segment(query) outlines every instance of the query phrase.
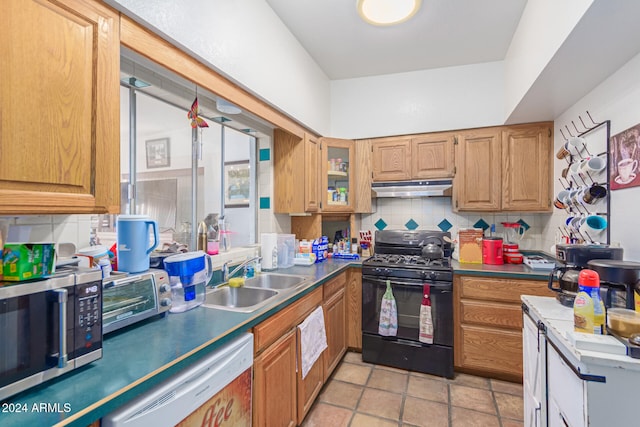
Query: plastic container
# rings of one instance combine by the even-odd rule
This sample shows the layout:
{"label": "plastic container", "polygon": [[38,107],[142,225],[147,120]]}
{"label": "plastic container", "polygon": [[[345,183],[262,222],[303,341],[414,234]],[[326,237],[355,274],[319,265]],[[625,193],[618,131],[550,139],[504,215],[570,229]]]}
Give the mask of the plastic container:
{"label": "plastic container", "polygon": [[76,256],[83,257],[81,260],[80,265],[86,267],[91,267],[89,268],[100,266],[100,261],[104,259],[109,260],[108,251],[108,247],[101,245],[97,245],[95,246],[91,246],[80,249],[77,251]]}
{"label": "plastic container", "polygon": [[[147,216],[141,215],[120,215],[117,219],[116,227],[117,239],[117,248],[118,270],[131,273],[138,273],[148,270],[150,266],[150,254],[157,246],[159,242],[158,228],[156,221],[152,220]],[[150,235],[153,235],[153,243],[151,243]]]}
{"label": "plastic container", "polygon": [[294,265],[295,249],[295,234],[278,234],[277,239],[277,250],[278,254],[277,259],[277,268],[288,268]]}
{"label": "plastic container", "polygon": [[579,291],[574,301],[574,331],[591,334],[603,334],[604,330],[605,316],[605,312],[604,305],[600,297],[600,282],[598,272],[586,269],[580,271],[578,281],[579,287]]}
{"label": "plastic container", "polygon": [[640,313],[630,309],[616,308],[610,308],[607,312],[607,325],[611,332],[622,337],[627,338],[634,333],[640,333]]}
{"label": "plastic container", "polygon": [[164,259],[164,267],[168,274],[171,288],[172,300],[171,313],[178,313],[186,311],[201,305],[205,299],[205,288],[212,275],[212,264],[210,256],[201,251],[178,254],[170,256]]}

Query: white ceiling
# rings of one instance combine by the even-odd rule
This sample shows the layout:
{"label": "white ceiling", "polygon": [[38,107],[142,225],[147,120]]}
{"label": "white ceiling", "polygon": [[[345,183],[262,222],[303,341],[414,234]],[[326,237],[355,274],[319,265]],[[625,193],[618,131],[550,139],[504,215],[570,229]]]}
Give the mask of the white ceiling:
{"label": "white ceiling", "polygon": [[365,23],[359,16],[356,9],[356,0],[265,0],[331,80],[390,74],[435,68],[498,61],[504,58],[527,0],[422,0],[422,8],[412,19],[400,25],[388,27],[378,27]]}

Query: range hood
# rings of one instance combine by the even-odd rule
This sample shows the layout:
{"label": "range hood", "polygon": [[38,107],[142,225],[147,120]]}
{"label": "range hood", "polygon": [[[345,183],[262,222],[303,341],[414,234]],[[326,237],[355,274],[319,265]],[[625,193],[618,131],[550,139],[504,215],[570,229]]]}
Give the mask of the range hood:
{"label": "range hood", "polygon": [[452,179],[446,180],[416,181],[386,182],[380,182],[372,183],[372,191],[377,198],[388,197],[411,198],[424,197],[451,196]]}

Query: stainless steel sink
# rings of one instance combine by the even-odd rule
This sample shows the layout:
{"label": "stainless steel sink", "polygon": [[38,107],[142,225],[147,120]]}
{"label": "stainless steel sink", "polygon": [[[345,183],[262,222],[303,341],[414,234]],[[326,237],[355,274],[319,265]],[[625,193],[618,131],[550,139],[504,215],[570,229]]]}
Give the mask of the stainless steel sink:
{"label": "stainless steel sink", "polygon": [[254,311],[263,306],[273,298],[279,295],[277,291],[269,289],[251,288],[243,287],[235,288],[224,286],[213,289],[206,294],[205,301],[203,306],[213,308],[225,309],[235,311],[250,312]]}
{"label": "stainless steel sink", "polygon": [[280,290],[294,288],[307,282],[307,277],[295,275],[288,275],[273,273],[267,273],[265,274],[261,274],[245,280],[245,287],[252,288],[275,289]]}

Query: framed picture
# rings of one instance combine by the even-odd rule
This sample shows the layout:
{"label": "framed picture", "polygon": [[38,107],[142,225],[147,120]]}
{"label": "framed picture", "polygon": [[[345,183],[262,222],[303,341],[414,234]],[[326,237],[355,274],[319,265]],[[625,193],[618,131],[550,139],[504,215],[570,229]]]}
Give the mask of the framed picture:
{"label": "framed picture", "polygon": [[638,167],[640,160],[640,149],[637,148],[640,144],[640,123],[611,137],[610,144],[610,157],[611,161],[610,174],[610,186],[611,190],[616,190],[640,185],[640,181]]}
{"label": "framed picture", "polygon": [[236,161],[234,162],[225,162],[224,167],[225,193],[225,207],[248,207],[250,200],[250,166],[249,161]]}
{"label": "framed picture", "polygon": [[146,160],[147,168],[170,167],[170,142],[169,138],[160,138],[162,139],[146,140]]}

